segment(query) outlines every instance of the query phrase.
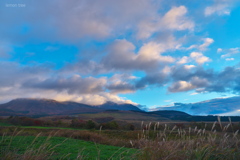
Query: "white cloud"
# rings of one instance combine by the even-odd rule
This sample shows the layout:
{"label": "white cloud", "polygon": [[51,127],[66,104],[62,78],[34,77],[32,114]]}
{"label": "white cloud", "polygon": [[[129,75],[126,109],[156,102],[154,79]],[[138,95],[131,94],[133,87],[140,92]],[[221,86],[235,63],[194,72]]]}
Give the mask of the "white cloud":
{"label": "white cloud", "polygon": [[199,94],[200,93],[194,92],[190,94],[191,96]]}
{"label": "white cloud", "polygon": [[171,72],[171,68],[169,66],[165,66],[162,71],[164,74],[169,74]]}
{"label": "white cloud", "polygon": [[179,92],[188,91],[193,89],[197,87],[188,82],[184,81],[178,81],[174,83],[168,88],[169,91],[174,93],[175,92]]}
{"label": "white cloud", "polygon": [[207,48],[215,41],[211,38],[206,38],[202,39],[203,43],[200,45],[196,45],[196,44],[189,46],[191,47],[185,48],[188,50],[195,49],[199,49],[197,50],[203,51],[207,50]]}
{"label": "white cloud", "polygon": [[97,94],[88,94],[77,96],[79,95],[72,95],[62,94],[58,97],[59,96],[53,97],[54,99],[62,101],[64,97],[64,101],[70,101],[68,100],[75,101],[81,103],[93,105],[99,105],[104,103],[108,101],[111,101],[117,103],[127,103],[135,105],[137,105],[137,103],[135,103],[130,100],[125,100],[125,99],[114,94],[106,93],[102,93],[104,92]]}
{"label": "white cloud", "polygon": [[[180,59],[177,63],[178,64],[184,64],[194,61],[200,65],[201,65],[207,62],[210,62],[211,60],[210,58],[205,56],[200,52],[191,52],[190,56],[189,57],[185,56]],[[191,68],[196,67],[193,65],[185,65],[186,67]]]}
{"label": "white cloud", "polygon": [[174,100],[164,100],[164,102],[172,102]]}
{"label": "white cloud", "polygon": [[193,31],[195,25],[193,21],[186,17],[187,12],[187,8],[184,6],[181,6],[177,7],[172,7],[165,15],[161,17],[159,15],[152,17],[147,18],[149,19],[145,19],[139,23],[139,27],[138,38],[141,39],[145,39],[150,37],[153,33],[161,31],[177,31],[188,30]]}
{"label": "white cloud", "polygon": [[183,57],[176,63],[181,64],[185,64],[189,62],[189,57],[185,56]]}
{"label": "white cloud", "polygon": [[218,48],[217,51],[217,53],[219,53],[223,51],[223,49],[222,48]]}
{"label": "white cloud", "polygon": [[163,56],[160,54],[164,52],[168,49],[166,45],[164,44],[159,44],[154,42],[150,42],[148,43],[143,45],[140,49],[137,59],[143,61],[154,61],[156,60],[161,62],[165,62],[169,63],[174,62],[175,59],[173,57],[169,56]]}
{"label": "white cloud", "polygon": [[184,69],[185,68],[189,70],[196,67],[195,65],[184,65]]}
{"label": "white cloud", "polygon": [[234,0],[214,0],[214,4],[210,6],[207,6],[204,11],[204,15],[206,16],[210,16],[216,14],[220,16],[225,15],[230,15],[232,6],[233,6]]}
{"label": "white cloud", "polygon": [[202,87],[206,87],[209,83],[207,79],[203,78],[200,78],[196,76],[192,77],[189,81],[189,82],[181,80],[173,83],[172,85],[168,87],[168,91],[175,93],[176,92],[180,92],[187,91],[198,88]]}
{"label": "white cloud", "polygon": [[135,46],[130,42],[126,40],[117,40],[109,47],[109,51],[107,55],[103,58],[102,63],[106,68],[120,70],[140,70],[147,71],[155,69],[159,67],[159,65],[163,65],[167,63],[171,63],[175,61],[174,57],[168,56],[163,56],[162,53],[175,47],[174,45],[170,45],[167,43],[157,43],[152,41],[147,43],[140,47],[139,51],[136,53],[134,52]]}
{"label": "white cloud", "polygon": [[220,58],[224,58],[232,56],[236,54],[240,53],[240,48],[238,47],[234,48],[226,49],[222,49],[221,52],[225,54],[220,56],[222,57]]}
{"label": "white cloud", "polygon": [[226,58],[226,61],[232,61],[236,59],[233,58]]}
{"label": "white cloud", "polygon": [[199,49],[202,51],[206,50],[208,46],[214,42],[215,41],[211,38],[206,38],[205,37],[204,42],[203,44],[199,46]]}
{"label": "white cloud", "polygon": [[176,30],[193,30],[194,26],[194,23],[192,21],[185,17],[185,16],[187,12],[187,8],[184,6],[180,6],[178,7],[174,7],[163,16],[162,21],[162,25],[166,27],[167,29]]}
{"label": "white cloud", "polygon": [[210,58],[203,55],[202,53],[198,52],[193,52],[190,54],[190,58],[191,58],[197,62],[199,64],[201,64],[199,65],[206,63],[204,62],[209,62],[212,60]]}

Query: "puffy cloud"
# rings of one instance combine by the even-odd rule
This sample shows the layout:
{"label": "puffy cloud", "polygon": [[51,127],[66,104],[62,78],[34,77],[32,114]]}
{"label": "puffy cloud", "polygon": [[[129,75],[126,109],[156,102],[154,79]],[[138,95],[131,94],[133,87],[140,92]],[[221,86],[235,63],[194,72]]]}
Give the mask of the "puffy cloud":
{"label": "puffy cloud", "polygon": [[197,50],[203,51],[207,50],[207,48],[215,41],[211,38],[206,38],[202,39],[203,43],[200,45],[196,45],[196,44],[189,46],[191,47],[185,48],[188,50],[195,49],[199,49]]}
{"label": "puffy cloud", "polygon": [[107,86],[106,85],[106,89],[110,90],[111,93],[130,93],[136,91],[136,89],[134,85],[134,84],[131,83],[131,81],[134,81],[137,77],[127,74],[116,74],[112,76],[109,80],[109,82]]}
{"label": "puffy cloud", "polygon": [[[172,79],[172,83],[174,83],[180,81],[185,81],[191,83],[193,83],[195,86],[200,87],[200,86],[202,87],[198,81],[198,80],[196,77],[205,81],[211,82],[215,75],[214,71],[211,69],[205,70],[202,66],[186,65],[181,65],[177,66],[173,66],[171,69],[171,73],[169,75],[168,83],[169,81],[170,83]],[[205,84],[207,84],[206,82]]]}
{"label": "puffy cloud", "polygon": [[93,94],[75,95],[71,95],[65,94],[63,97],[62,93],[60,97],[56,96],[54,99],[58,100],[63,101],[63,98],[65,98],[65,101],[70,101],[68,100],[79,102],[85,104],[95,105],[99,105],[104,103],[108,101],[111,101],[117,103],[127,103],[135,105],[137,105],[138,104],[131,101],[132,100],[127,100],[114,94],[107,93],[101,92],[103,93]]}
{"label": "puffy cloud", "polygon": [[174,83],[168,88],[168,91],[173,92],[181,92],[191,90],[197,87],[193,85],[192,84],[185,81],[179,81]]}
{"label": "puffy cloud", "polygon": [[195,76],[191,78],[190,82],[192,85],[198,87],[196,88],[200,88],[208,86],[209,84],[208,80],[205,78],[200,78],[196,76]]}
{"label": "puffy cloud", "polygon": [[163,86],[165,82],[166,83],[168,79],[168,78],[167,74],[163,72],[156,72],[158,73],[154,73],[148,74],[137,81],[135,81],[135,87],[138,89],[143,89],[148,86],[150,85],[151,86]]}
{"label": "puffy cloud", "polygon": [[190,54],[190,58],[191,58],[197,62],[199,64],[204,64],[205,62],[209,62],[212,60],[210,58],[203,55],[202,53],[198,52],[193,52]]}
{"label": "puffy cloud", "polygon": [[240,89],[240,80],[239,82],[240,74],[240,70],[236,67],[227,67],[222,71],[220,72],[215,74],[213,79],[211,79],[211,83],[206,89],[205,87],[205,91],[212,92],[232,92],[239,93]]}
{"label": "puffy cloud", "polygon": [[189,58],[190,57],[184,56],[176,63],[181,64],[185,64],[189,62]]}
{"label": "puffy cloud", "polygon": [[156,61],[156,60],[160,62],[165,62],[169,63],[174,62],[174,58],[170,56],[163,56],[160,54],[164,52],[171,47],[166,47],[165,44],[158,44],[154,42],[149,42],[141,47],[138,55],[137,60],[144,62],[144,61],[149,62]]}
{"label": "puffy cloud", "polygon": [[[227,67],[223,69],[224,70],[217,72],[212,71],[214,70],[205,70],[202,68],[196,67],[189,69],[184,68],[186,67],[180,66],[176,66],[172,68],[172,69],[170,77],[172,80],[172,84],[168,87],[168,91],[173,93],[186,91],[193,90],[198,93],[211,92],[228,92],[236,94],[240,94],[240,71],[238,67],[237,66],[233,67]],[[170,82],[170,79],[167,81]]]}
{"label": "puffy cloud", "polygon": [[51,73],[52,66],[50,66],[46,64],[36,64],[33,66],[23,66],[15,62],[8,62],[0,61],[0,76],[1,74],[0,83],[0,88],[3,87],[16,87],[20,85],[25,81],[30,78],[37,78],[42,79],[40,78],[45,77]]}
{"label": "puffy cloud", "polygon": [[111,91],[111,93],[131,93],[136,91],[135,86],[126,82],[122,82],[118,81],[120,82],[115,82],[110,84],[106,86],[107,89]]}
{"label": "puffy cloud", "polygon": [[160,17],[159,15],[151,17],[148,19],[144,19],[139,25],[139,27],[138,38],[143,39],[149,38],[153,33],[161,31],[168,31],[166,30],[175,31],[189,30],[191,31],[193,30],[195,25],[193,21],[186,17],[187,12],[187,8],[184,6],[180,6],[178,7],[172,7],[164,16]]}
{"label": "puffy cloud", "polygon": [[112,69],[134,69],[140,67],[139,65],[138,67],[138,62],[136,61],[137,57],[137,56],[134,52],[135,46],[131,43],[126,40],[116,40],[110,47],[108,51],[108,53],[102,60],[102,64],[106,67]]}
{"label": "puffy cloud", "polygon": [[126,40],[116,40],[111,46],[107,55],[103,58],[102,63],[105,66],[110,69],[125,70],[138,70],[149,71],[149,70],[158,68],[160,64],[170,63],[174,62],[174,58],[170,56],[162,56],[161,54],[172,47],[173,46],[165,46],[165,44],[158,43],[154,42],[150,42],[143,45],[140,49],[138,53],[134,52],[135,47],[133,44]]}
{"label": "puffy cloud", "polygon": [[130,90],[133,92],[135,88],[131,88],[132,81],[134,81],[135,77],[130,75],[115,75],[108,79],[105,77],[96,78],[92,77],[82,77],[78,75],[72,75],[70,76],[66,73],[57,72],[53,70],[52,66],[41,65],[25,66],[19,65],[18,63],[8,62],[0,62],[0,73],[1,77],[0,82],[0,102],[2,103],[8,101],[12,99],[21,97],[38,98],[51,98],[62,101],[71,100],[84,103],[91,104],[99,104],[103,103],[107,101],[112,101],[120,103],[133,103],[133,102],[120,97],[115,93],[126,93],[126,90]]}
{"label": "puffy cloud", "polygon": [[207,62],[210,62],[211,60],[210,58],[203,55],[202,53],[198,52],[192,52],[189,57],[185,56],[181,58],[180,59],[177,63],[178,64],[184,64],[194,61],[200,65],[201,65]]}
{"label": "puffy cloud", "polygon": [[189,70],[196,67],[195,65],[184,65],[184,69],[185,68]]}
{"label": "puffy cloud", "polygon": [[203,44],[199,46],[199,49],[202,51],[206,50],[207,47],[215,41],[211,38],[206,38],[205,37],[204,42]]}
{"label": "puffy cloud", "polygon": [[37,88],[41,89],[50,90],[55,90],[60,92],[65,90],[70,94],[77,94],[75,93],[82,94],[97,93],[102,91],[104,90],[103,88],[106,83],[106,79],[104,78],[95,78],[91,77],[83,78],[78,75],[75,75],[69,78],[63,78],[59,77],[55,78],[50,78],[43,80],[34,79],[30,79],[23,84],[23,87]]}
{"label": "puffy cloud", "polygon": [[218,48],[217,51],[217,53],[219,53],[223,51],[223,49],[222,48]]}
{"label": "puffy cloud", "polygon": [[194,26],[194,23],[192,21],[185,17],[185,16],[187,12],[187,8],[184,6],[180,6],[178,7],[174,7],[163,16],[162,22],[163,26],[165,26],[168,28],[166,29],[179,30],[193,30]]}
{"label": "puffy cloud", "polygon": [[198,88],[207,87],[209,83],[207,79],[203,79],[196,76],[195,76],[191,78],[189,82],[185,81],[179,81],[175,82],[170,86],[168,87],[168,91],[173,92],[180,92],[187,91]]}
{"label": "puffy cloud", "polygon": [[232,61],[236,59],[233,58],[226,58],[226,61]]}

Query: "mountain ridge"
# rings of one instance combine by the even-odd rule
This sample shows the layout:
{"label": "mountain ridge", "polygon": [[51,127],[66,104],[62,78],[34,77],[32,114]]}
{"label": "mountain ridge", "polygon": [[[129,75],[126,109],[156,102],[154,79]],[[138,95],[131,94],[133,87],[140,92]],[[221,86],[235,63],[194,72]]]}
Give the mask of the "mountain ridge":
{"label": "mountain ridge", "polygon": [[68,101],[61,102],[51,99],[39,98],[17,98],[3,104],[0,104],[0,115],[52,115],[67,114],[88,113],[100,112],[106,110],[111,109],[111,106],[113,106],[112,110],[113,109],[124,110],[132,110],[141,111],[138,107],[131,104],[117,104],[111,101],[111,105],[107,103],[100,105],[96,106],[90,105],[74,102]]}

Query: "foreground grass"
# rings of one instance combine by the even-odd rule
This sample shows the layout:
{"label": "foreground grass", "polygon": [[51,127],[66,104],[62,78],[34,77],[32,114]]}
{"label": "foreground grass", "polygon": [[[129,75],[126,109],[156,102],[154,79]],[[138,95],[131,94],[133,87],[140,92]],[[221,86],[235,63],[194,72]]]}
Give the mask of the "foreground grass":
{"label": "foreground grass", "polygon": [[1,148],[0,152],[0,156],[4,159],[27,159],[25,160],[34,159],[86,159],[90,160],[103,159],[133,159],[135,154],[137,153],[137,149],[132,149],[121,147],[97,144],[96,143],[79,140],[69,138],[69,139],[62,137],[57,137],[25,136],[1,136],[0,148]]}
{"label": "foreground grass", "polygon": [[0,126],[15,126],[9,123],[4,122],[0,122]]}
{"label": "foreground grass", "polygon": [[[71,146],[78,145],[64,142],[51,143],[54,149],[49,148],[48,156],[51,156],[55,158],[65,159],[69,156],[78,157],[80,159],[122,159],[122,155],[127,159],[152,160],[240,160],[240,139],[239,132],[232,127],[231,118],[229,124],[222,124],[219,117],[218,120],[213,124],[211,128],[207,130],[207,125],[200,128],[196,127],[182,128],[175,125],[175,126],[165,124],[162,128],[159,123],[142,123],[141,126],[142,130],[129,131],[115,130],[107,130],[103,131],[99,130],[69,130],[65,129],[54,130],[31,128],[24,128],[23,132],[18,135],[36,135],[41,131],[43,136],[54,132],[54,138],[65,137],[73,137],[71,138],[86,140],[92,142],[86,142],[85,146],[90,143],[92,147],[89,152],[85,147],[78,146],[73,151]],[[14,130],[14,127],[0,127],[0,133],[6,132],[20,132],[19,128]],[[110,148],[98,147],[102,145],[97,145],[94,143],[113,145]],[[61,151],[55,150],[63,144],[65,151]],[[113,146],[121,146],[113,152],[110,152]],[[131,151],[125,148],[121,148],[122,146],[136,148]],[[31,148],[26,148],[23,153],[28,153]],[[5,145],[11,144],[11,137]],[[105,152],[108,152],[105,157],[104,158]],[[7,151],[10,151],[9,146]],[[46,148],[48,147],[41,147]]]}

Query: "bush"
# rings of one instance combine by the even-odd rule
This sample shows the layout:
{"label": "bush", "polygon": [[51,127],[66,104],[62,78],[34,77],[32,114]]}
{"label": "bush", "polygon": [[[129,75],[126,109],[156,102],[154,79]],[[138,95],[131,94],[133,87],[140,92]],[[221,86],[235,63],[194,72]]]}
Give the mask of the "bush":
{"label": "bush", "polygon": [[86,123],[86,128],[89,129],[95,129],[96,128],[96,124],[91,120],[88,120]]}
{"label": "bush", "polygon": [[112,129],[112,130],[120,128],[119,127],[119,126],[116,121],[112,121],[107,123],[102,124],[102,128],[105,129]]}

